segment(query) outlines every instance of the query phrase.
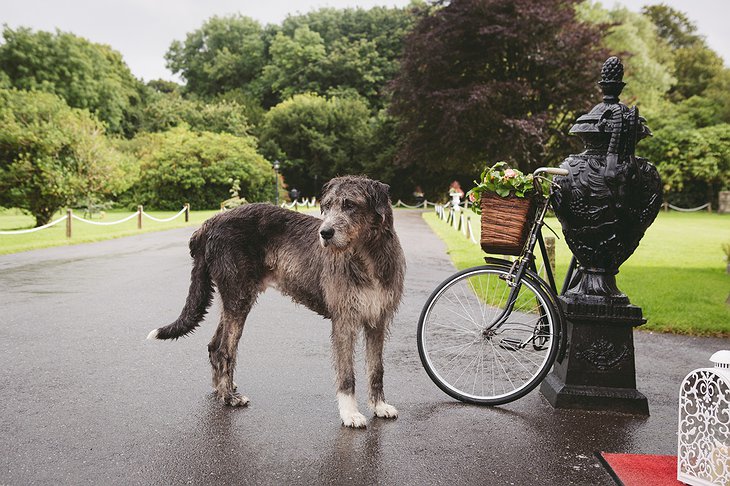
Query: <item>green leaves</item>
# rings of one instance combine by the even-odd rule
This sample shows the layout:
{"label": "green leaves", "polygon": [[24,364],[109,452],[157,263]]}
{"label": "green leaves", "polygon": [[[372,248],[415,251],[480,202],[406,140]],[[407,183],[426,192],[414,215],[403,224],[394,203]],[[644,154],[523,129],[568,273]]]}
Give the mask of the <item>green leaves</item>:
{"label": "green leaves", "polygon": [[[513,195],[519,198],[529,197],[533,194],[535,190],[533,178],[532,174],[524,175],[521,171],[509,168],[506,162],[498,162],[491,167],[487,166],[482,173],[480,182],[474,181],[475,187],[468,192],[466,196],[473,201],[478,201],[483,193],[490,192],[495,193],[501,197],[507,197]],[[480,204],[475,204],[471,206],[475,212],[480,213]]]}
{"label": "green leaves", "polygon": [[239,195],[249,201],[271,200],[273,193],[273,168],[256,150],[256,141],[251,137],[239,137],[224,133],[194,132],[185,126],[180,126],[162,133],[142,134],[129,144],[128,150],[140,160],[140,178],[124,197],[131,204],[143,204],[162,209],[178,209],[187,201],[195,208],[207,209],[218,208],[221,202],[229,198],[230,180],[239,180]]}
{"label": "green leaves", "polygon": [[62,207],[93,198],[109,197],[127,189],[136,173],[136,167],[133,161],[117,150],[105,135],[103,125],[86,110],[72,109],[60,97],[47,93],[0,89],[0,159],[0,205],[24,209],[34,215],[39,225],[45,224],[55,212]]}
{"label": "green leaves", "polygon": [[257,78],[266,62],[265,32],[259,23],[251,18],[240,15],[234,15],[225,17],[211,17],[198,29],[188,34],[184,42],[174,41],[165,57],[170,70],[181,75],[186,81],[188,92],[208,97],[241,87]]}
{"label": "green leaves", "polygon": [[368,149],[372,139],[373,128],[370,123],[370,114],[367,104],[357,95],[346,97],[322,97],[315,94],[302,94],[280,103],[267,113],[261,132],[262,145],[270,158],[278,158],[284,163],[282,171],[289,185],[298,189],[305,194],[317,194],[323,182],[334,176],[361,172],[367,160]]}
{"label": "green leaves", "polygon": [[69,33],[34,32],[27,28],[12,29],[6,26],[3,30],[4,43],[0,44],[0,71],[4,71],[7,81],[12,87],[28,90],[34,89],[53,93],[62,97],[69,106],[88,109],[107,125],[108,132],[121,133],[129,130],[130,117],[133,106],[139,102],[140,84],[134,77],[118,52],[105,45],[97,44]]}

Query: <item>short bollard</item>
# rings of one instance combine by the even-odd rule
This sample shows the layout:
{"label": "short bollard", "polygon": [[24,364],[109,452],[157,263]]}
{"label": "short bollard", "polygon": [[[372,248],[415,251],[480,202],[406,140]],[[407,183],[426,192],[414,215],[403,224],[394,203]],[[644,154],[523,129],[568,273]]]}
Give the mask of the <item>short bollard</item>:
{"label": "short bollard", "polygon": [[143,207],[144,206],[140,205],[138,206],[137,223],[137,227],[138,229],[142,229],[143,208]]}
{"label": "short bollard", "polygon": [[72,209],[67,209],[66,230],[66,237],[71,239],[72,235],[72,218],[73,216]]}
{"label": "short bollard", "polygon": [[[545,237],[544,239],[545,249],[548,257],[548,261],[543,263],[547,268],[548,264],[553,275],[556,275],[555,250],[556,241],[554,237]],[[547,269],[543,272],[547,275]]]}
{"label": "short bollard", "polygon": [[184,215],[184,219],[186,223],[189,222],[190,203],[185,203],[184,207],[185,209]]}

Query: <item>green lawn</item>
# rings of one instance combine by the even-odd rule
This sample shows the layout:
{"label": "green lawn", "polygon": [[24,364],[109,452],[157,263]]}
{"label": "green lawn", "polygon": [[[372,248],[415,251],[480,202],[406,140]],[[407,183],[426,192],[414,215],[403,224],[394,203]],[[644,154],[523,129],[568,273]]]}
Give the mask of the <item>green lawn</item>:
{"label": "green lawn", "polygon": [[[640,329],[685,334],[715,336],[730,336],[730,306],[726,302],[730,293],[730,275],[726,274],[721,243],[730,242],[730,216],[705,213],[690,213],[662,212],[647,232],[638,249],[621,268],[617,280],[620,289],[630,297],[632,303],[641,306],[649,322]],[[479,247],[442,221],[432,212],[424,213],[424,219],[447,244],[448,251],[456,267],[460,269],[482,264],[484,254]],[[572,255],[561,238],[556,245],[556,260],[559,287]],[[480,216],[468,212],[471,216],[472,226],[478,237]],[[553,217],[546,222],[562,236],[559,223]]]}
{"label": "green lawn", "polygon": [[[74,220],[72,230],[72,238],[66,238],[66,222],[64,221],[54,226],[33,233],[17,235],[0,235],[0,254],[13,253],[47,247],[98,241],[149,232],[200,224],[208,218],[217,213],[214,209],[209,211],[191,211],[189,224],[184,222],[184,215],[168,223],[156,222],[144,217],[142,230],[137,229],[137,221],[136,217],[126,222],[110,226],[97,226]],[[0,230],[4,231],[30,228],[34,227],[34,219],[16,209],[0,210]],[[132,211],[108,211],[101,220],[98,216],[93,217],[93,221],[108,222],[119,220],[130,215]],[[161,219],[173,216],[178,211],[146,211],[151,215]],[[54,214],[53,221],[66,213]],[[80,217],[84,215],[77,213]]]}

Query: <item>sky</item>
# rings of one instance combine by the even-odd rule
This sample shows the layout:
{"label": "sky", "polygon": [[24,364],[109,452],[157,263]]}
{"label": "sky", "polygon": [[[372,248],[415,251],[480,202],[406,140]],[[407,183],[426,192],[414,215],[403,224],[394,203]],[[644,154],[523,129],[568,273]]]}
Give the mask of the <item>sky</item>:
{"label": "sky", "polygon": [[[279,23],[289,14],[303,13],[323,7],[344,8],[348,7],[405,6],[410,0],[0,0],[0,24],[6,24],[12,28],[24,26],[39,30],[60,30],[74,33],[96,42],[110,45],[121,53],[134,75],[147,81],[159,78],[180,81],[165,66],[164,56],[173,40],[184,40],[187,33],[197,29],[208,17],[239,13],[254,18],[263,24]],[[699,32],[705,36],[709,45],[723,57],[726,65],[730,65],[730,30],[727,26],[727,20],[730,16],[730,0],[609,0],[602,2],[604,6],[623,5],[638,12],[643,5],[663,2],[685,13],[697,24]]]}

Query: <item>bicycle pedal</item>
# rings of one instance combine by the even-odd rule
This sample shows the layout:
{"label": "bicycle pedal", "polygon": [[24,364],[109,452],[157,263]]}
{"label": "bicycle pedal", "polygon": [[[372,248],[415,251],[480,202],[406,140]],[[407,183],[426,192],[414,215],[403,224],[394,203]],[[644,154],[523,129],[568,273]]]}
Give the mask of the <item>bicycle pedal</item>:
{"label": "bicycle pedal", "polygon": [[520,350],[523,344],[521,340],[509,338],[504,338],[499,342],[498,346],[503,349],[511,351],[515,351]]}

